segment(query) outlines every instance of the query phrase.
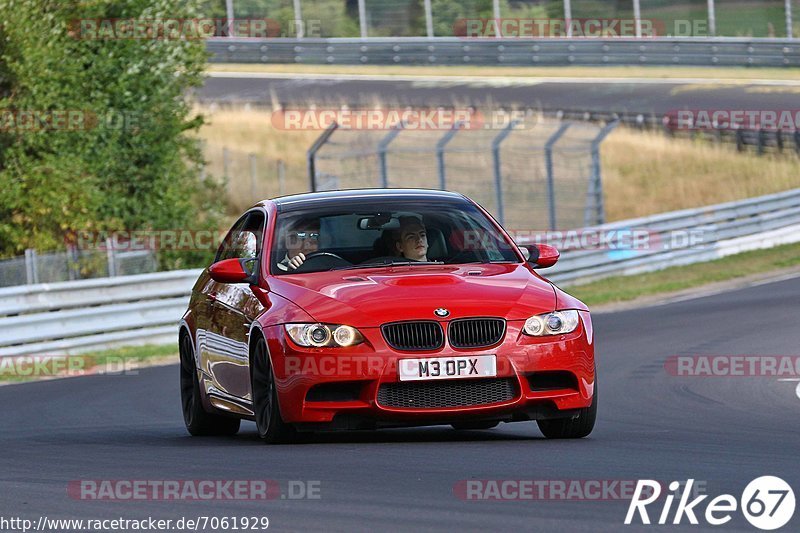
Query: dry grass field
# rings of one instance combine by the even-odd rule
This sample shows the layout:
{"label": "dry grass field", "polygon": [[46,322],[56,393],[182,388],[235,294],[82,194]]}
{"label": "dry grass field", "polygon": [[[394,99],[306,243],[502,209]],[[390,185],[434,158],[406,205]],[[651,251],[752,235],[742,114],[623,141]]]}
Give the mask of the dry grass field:
{"label": "dry grass field", "polygon": [[[734,200],[800,187],[800,159],[793,155],[759,156],[753,153],[738,153],[729,145],[719,145],[679,138],[669,138],[659,133],[617,128],[602,145],[602,162],[607,218],[611,221]],[[308,191],[306,152],[321,131],[286,131],[272,127],[270,111],[238,108],[201,109],[210,123],[202,128],[200,135],[204,142],[209,173],[221,179],[224,174],[224,149],[228,151],[228,206],[233,215],[253,204],[253,199]],[[250,180],[254,169],[256,180]],[[248,154],[255,154],[254,161]]]}

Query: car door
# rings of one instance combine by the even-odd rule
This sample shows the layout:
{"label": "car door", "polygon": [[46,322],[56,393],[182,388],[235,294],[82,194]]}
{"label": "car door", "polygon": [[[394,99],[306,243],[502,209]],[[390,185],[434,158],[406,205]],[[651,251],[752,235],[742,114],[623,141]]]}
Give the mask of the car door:
{"label": "car door", "polygon": [[[215,304],[221,284],[211,279],[207,269],[201,278],[202,284],[198,291],[198,301],[194,309],[195,313],[196,335],[196,351],[198,368],[202,371],[205,381],[211,375],[210,362],[216,360],[216,352],[220,350],[216,346],[219,342],[215,333],[211,333],[213,312],[216,306]],[[250,213],[246,213],[232,226],[223,242],[220,246],[213,262],[219,261],[220,257],[228,253],[227,243],[230,242],[231,236],[240,233]]]}
{"label": "car door", "polygon": [[[204,355],[206,359],[200,363],[207,369],[214,389],[212,392],[229,399],[250,400],[249,352],[248,343],[251,324],[264,308],[252,292],[249,285],[241,283],[222,283],[212,281],[208,295],[210,303],[210,313],[208,326],[205,333],[206,349]],[[256,259],[260,257],[266,223],[266,214],[262,209],[256,209],[247,213],[231,231],[220,248],[216,260],[235,259]]]}

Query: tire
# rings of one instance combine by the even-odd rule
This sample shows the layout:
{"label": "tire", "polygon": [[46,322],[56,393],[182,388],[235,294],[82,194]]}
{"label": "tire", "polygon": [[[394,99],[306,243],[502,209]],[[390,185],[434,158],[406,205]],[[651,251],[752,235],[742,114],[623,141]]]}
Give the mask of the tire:
{"label": "tire", "polygon": [[496,421],[478,421],[474,422],[460,422],[451,424],[452,428],[456,430],[486,430],[491,429],[497,426],[500,423]]}
{"label": "tire", "polygon": [[235,435],[240,429],[240,419],[227,416],[209,413],[203,408],[200,388],[195,361],[193,344],[189,335],[184,333],[180,337],[179,345],[180,361],[180,381],[181,401],[184,420],[187,430],[192,436],[228,436]]}
{"label": "tire", "polygon": [[536,421],[540,430],[547,439],[572,439],[583,438],[589,435],[592,431],[595,425],[597,410],[597,398],[598,394],[597,381],[595,381],[594,393],[592,402],[589,407],[581,409],[576,417],[568,418],[545,420]]}
{"label": "tire", "polygon": [[251,359],[251,386],[254,416],[259,436],[267,444],[293,443],[297,437],[297,433],[293,427],[283,421],[279,408],[277,390],[266,343],[262,336],[258,338]]}

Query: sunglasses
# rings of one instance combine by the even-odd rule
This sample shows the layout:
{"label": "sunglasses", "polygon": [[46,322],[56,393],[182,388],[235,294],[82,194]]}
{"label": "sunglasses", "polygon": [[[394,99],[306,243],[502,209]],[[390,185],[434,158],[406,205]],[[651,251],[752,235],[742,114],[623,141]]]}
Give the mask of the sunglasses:
{"label": "sunglasses", "polygon": [[299,231],[294,233],[295,237],[300,240],[307,240],[318,241],[320,236],[319,232],[313,232]]}

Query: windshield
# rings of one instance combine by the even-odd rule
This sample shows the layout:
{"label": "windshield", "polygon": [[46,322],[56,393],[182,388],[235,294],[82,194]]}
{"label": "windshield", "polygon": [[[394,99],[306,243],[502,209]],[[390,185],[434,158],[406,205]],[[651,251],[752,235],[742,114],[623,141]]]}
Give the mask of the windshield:
{"label": "windshield", "polygon": [[295,210],[278,216],[271,260],[271,272],[276,275],[376,267],[503,262],[521,262],[512,246],[477,207],[467,202],[416,201],[412,202],[370,200],[359,206],[352,205],[309,210]]}

